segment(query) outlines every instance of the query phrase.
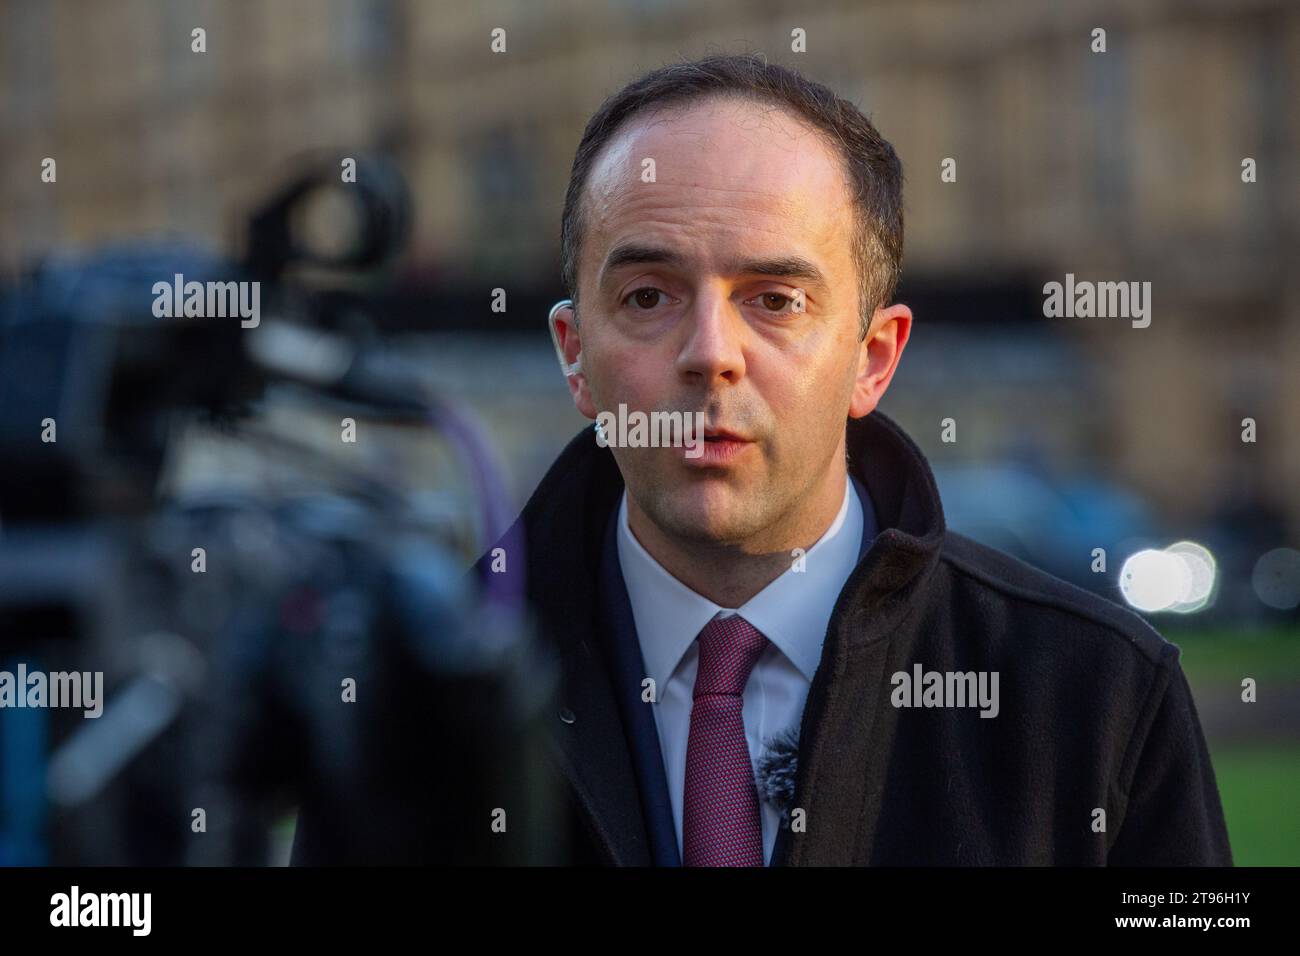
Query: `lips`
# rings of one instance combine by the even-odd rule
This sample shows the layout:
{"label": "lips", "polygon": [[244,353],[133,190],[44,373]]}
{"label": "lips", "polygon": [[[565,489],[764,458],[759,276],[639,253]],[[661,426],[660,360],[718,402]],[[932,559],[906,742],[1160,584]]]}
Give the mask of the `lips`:
{"label": "lips", "polygon": [[753,441],[727,429],[714,428],[704,430],[704,440],[684,449],[684,462],[689,467],[715,471],[719,469],[727,469],[737,465],[749,454],[748,450]]}
{"label": "lips", "polygon": [[749,442],[753,439],[725,429],[710,429],[706,428],[704,432],[704,440],[716,442],[722,441]]}

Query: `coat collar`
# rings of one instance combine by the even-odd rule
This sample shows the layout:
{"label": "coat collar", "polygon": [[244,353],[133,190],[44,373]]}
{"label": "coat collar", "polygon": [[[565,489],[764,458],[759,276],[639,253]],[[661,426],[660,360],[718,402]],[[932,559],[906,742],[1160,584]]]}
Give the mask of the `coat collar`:
{"label": "coat collar", "polygon": [[[543,652],[558,667],[557,714],[551,717],[553,752],[608,862],[621,865],[647,865],[651,862],[639,793],[598,633],[600,574],[605,532],[623,489],[623,480],[610,449],[598,446],[592,428],[584,428],[563,450],[528,501],[517,523],[526,543],[526,591],[543,643]],[[810,808],[823,790],[828,811],[860,810],[865,797],[866,775],[835,773],[838,758],[845,756],[837,741],[851,727],[854,739],[863,739],[862,714],[871,715],[882,681],[871,678],[891,632],[907,614],[938,559],[945,532],[943,512],[932,473],[921,452],[900,427],[878,410],[845,426],[849,471],[866,484],[876,511],[877,536],[845,584],[833,612],[821,658],[803,714],[794,806]],[[807,832],[779,840],[774,863],[815,862],[854,850],[833,835],[811,826]],[[486,554],[479,564],[483,575],[492,557]],[[517,555],[510,573],[519,573]]]}

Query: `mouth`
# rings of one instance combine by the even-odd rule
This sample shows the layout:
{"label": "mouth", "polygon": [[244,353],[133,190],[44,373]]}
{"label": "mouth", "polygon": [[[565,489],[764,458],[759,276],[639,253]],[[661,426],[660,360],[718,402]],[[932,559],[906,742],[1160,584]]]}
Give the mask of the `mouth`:
{"label": "mouth", "polygon": [[734,442],[747,443],[752,441],[752,439],[734,432],[724,429],[705,429],[704,434],[704,440],[707,442]]}
{"label": "mouth", "polygon": [[692,449],[686,449],[684,453],[685,463],[689,466],[703,468],[724,468],[740,461],[754,441],[752,439],[727,429],[711,428],[704,431],[703,440]]}

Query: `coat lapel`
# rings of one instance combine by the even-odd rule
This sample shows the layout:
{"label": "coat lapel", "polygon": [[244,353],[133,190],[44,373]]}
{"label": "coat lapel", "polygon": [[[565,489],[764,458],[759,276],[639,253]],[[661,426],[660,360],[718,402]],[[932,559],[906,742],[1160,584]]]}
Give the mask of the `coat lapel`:
{"label": "coat lapel", "polygon": [[803,830],[782,829],[774,852],[773,865],[860,865],[869,861],[879,807],[879,798],[890,749],[875,721],[890,688],[886,666],[892,639],[919,602],[917,598],[937,560],[945,531],[942,511],[931,473],[919,450],[897,425],[878,412],[848,424],[850,475],[867,486],[879,529],[873,541],[867,542],[836,603],[801,720],[793,808],[805,811]]}
{"label": "coat lapel", "polygon": [[586,428],[571,440],[530,497],[515,525],[475,565],[480,582],[491,583],[494,553],[511,546],[505,576],[522,575],[523,580],[496,581],[499,590],[526,594],[542,655],[555,675],[554,708],[548,716],[548,747],[603,862],[614,865],[648,865],[650,856],[637,782],[607,664],[602,656],[599,587],[603,535],[607,518],[622,492],[622,479],[610,451],[597,447],[592,429]]}
{"label": "coat lapel", "polygon": [[[851,473],[850,478],[863,509],[864,517],[864,531],[857,558],[859,567],[875,542],[875,529],[879,527],[879,519],[873,508],[873,503],[862,480]],[[791,831],[788,826],[783,826],[778,832],[770,863],[771,867],[789,865]],[[799,774],[799,765],[803,760],[805,749],[802,730],[803,722],[801,718],[801,731],[798,761],[796,765],[796,779]],[[826,642],[829,642],[830,634],[834,621],[833,617],[828,623]],[[799,807],[797,791],[793,807]],[[821,673],[825,668],[819,663],[817,674]],[[823,649],[823,662],[826,653]]]}
{"label": "coat lapel", "polygon": [[583,640],[561,660],[557,717],[552,723],[554,753],[608,863],[621,866],[647,866],[651,861],[640,796],[627,744],[621,730],[622,720],[604,664],[593,654],[590,644]]}
{"label": "coat lapel", "polygon": [[601,574],[602,635],[610,664],[616,698],[619,703],[642,804],[652,861],[655,866],[681,866],[680,854],[658,730],[651,704],[642,701],[642,682],[646,675],[644,657],[636,629],[635,620],[618,559],[617,530],[617,508],[608,521]]}

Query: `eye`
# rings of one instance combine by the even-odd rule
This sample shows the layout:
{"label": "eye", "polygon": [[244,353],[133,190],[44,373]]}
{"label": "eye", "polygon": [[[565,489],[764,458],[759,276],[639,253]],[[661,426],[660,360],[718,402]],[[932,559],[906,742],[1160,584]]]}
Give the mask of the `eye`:
{"label": "eye", "polygon": [[759,302],[764,310],[773,314],[793,314],[803,310],[794,308],[798,302],[797,297],[775,292],[768,292],[760,295],[755,301]]}
{"label": "eye", "polygon": [[623,300],[623,304],[627,304],[629,300],[636,299],[636,303],[643,310],[649,310],[660,304],[659,300],[665,294],[653,287],[641,287],[630,292]]}

